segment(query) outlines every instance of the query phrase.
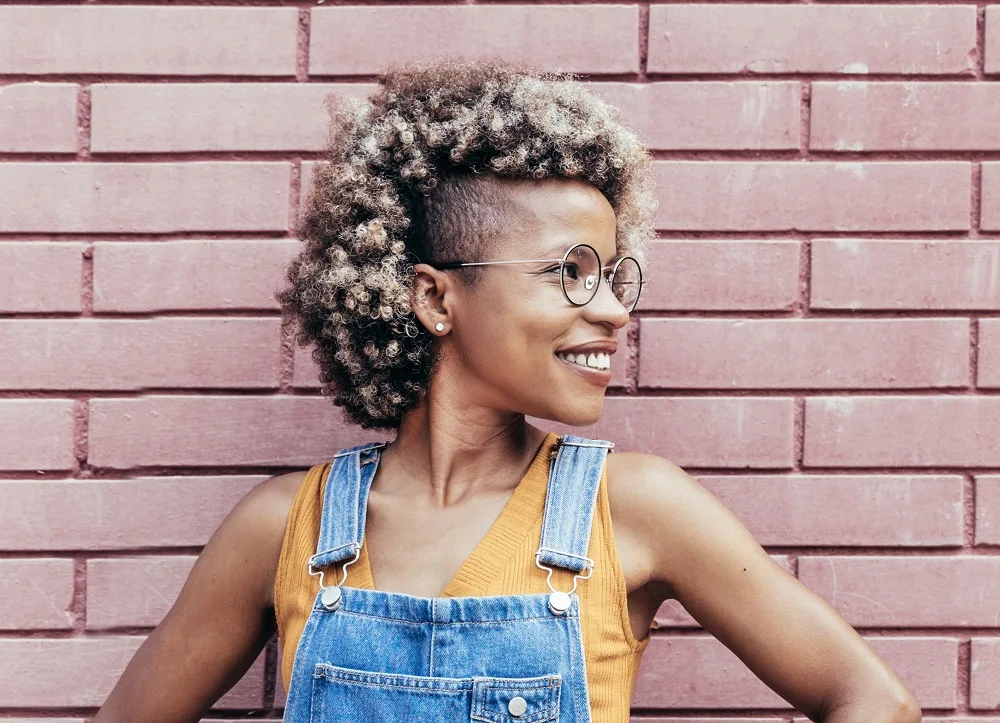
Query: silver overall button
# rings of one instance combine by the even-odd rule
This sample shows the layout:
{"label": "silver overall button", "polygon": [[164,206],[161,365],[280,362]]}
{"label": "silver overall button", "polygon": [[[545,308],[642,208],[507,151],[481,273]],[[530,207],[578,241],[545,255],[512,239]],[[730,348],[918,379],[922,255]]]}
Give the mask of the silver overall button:
{"label": "silver overall button", "polygon": [[508,710],[511,715],[517,717],[523,715],[527,709],[527,701],[522,697],[518,696],[511,699],[508,705]]}
{"label": "silver overall button", "polygon": [[548,602],[548,606],[551,612],[556,615],[563,615],[569,610],[572,604],[572,600],[569,594],[559,591],[555,591],[549,597]]}
{"label": "silver overall button", "polygon": [[334,611],[338,609],[340,605],[342,596],[341,591],[339,586],[330,587],[324,588],[321,594],[321,603],[327,610]]}

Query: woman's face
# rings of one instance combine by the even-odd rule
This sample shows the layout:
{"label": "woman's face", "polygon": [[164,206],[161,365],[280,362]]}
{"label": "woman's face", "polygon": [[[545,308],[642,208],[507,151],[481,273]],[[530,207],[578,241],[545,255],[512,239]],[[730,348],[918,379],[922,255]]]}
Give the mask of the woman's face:
{"label": "woman's face", "polygon": [[[505,412],[515,412],[576,426],[595,423],[602,413],[605,391],[612,376],[607,364],[624,364],[623,355],[618,355],[617,332],[627,325],[629,316],[602,276],[595,296],[586,306],[573,306],[562,293],[558,261],[482,267],[477,283],[453,285],[452,326],[443,352],[449,368],[463,376],[461,389],[469,391],[464,403],[483,405]],[[512,189],[523,209],[522,232],[488,246],[477,260],[488,261],[561,258],[572,245],[586,243],[599,253],[601,266],[610,266],[616,258],[616,221],[613,209],[603,194],[587,183],[565,179],[548,179],[543,181],[519,182]],[[601,369],[586,365],[593,353]]]}

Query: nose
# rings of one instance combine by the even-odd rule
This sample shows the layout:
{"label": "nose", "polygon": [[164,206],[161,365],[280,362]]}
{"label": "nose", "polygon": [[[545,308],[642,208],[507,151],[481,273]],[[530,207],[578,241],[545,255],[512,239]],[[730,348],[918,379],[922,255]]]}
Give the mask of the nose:
{"label": "nose", "polygon": [[629,312],[614,294],[606,278],[600,278],[598,290],[590,302],[583,307],[585,318],[594,323],[599,323],[607,325],[617,331],[627,325],[629,320]]}

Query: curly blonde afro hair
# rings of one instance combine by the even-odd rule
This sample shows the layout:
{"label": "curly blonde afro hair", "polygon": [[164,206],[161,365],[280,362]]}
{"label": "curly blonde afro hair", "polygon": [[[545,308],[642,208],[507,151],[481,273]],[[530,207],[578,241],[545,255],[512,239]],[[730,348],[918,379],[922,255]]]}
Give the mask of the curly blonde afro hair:
{"label": "curly blonde afro hair", "polygon": [[331,142],[324,163],[319,166],[304,208],[300,251],[287,268],[287,286],[275,295],[285,313],[285,324],[295,324],[299,346],[314,344],[313,358],[319,368],[322,393],[344,409],[348,418],[366,428],[397,428],[405,412],[417,406],[426,394],[437,355],[434,338],[417,320],[410,305],[415,263],[474,258],[517,224],[518,205],[505,179],[569,178],[587,182],[602,192],[617,215],[617,251],[641,257],[647,240],[653,236],[652,214],[656,206],[650,156],[634,132],[617,121],[617,111],[570,75],[520,68],[499,60],[466,61],[454,59],[390,68],[368,99],[345,97],[331,100]]}

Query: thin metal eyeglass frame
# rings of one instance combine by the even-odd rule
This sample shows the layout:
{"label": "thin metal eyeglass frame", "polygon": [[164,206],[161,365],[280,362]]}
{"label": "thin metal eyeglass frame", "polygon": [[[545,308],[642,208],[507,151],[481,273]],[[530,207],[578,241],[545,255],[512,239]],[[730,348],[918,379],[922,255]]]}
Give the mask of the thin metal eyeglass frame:
{"label": "thin metal eyeglass frame", "polygon": [[636,306],[641,292],[643,282],[641,266],[635,258],[627,255],[621,257],[611,266],[600,266],[600,255],[591,245],[581,243],[570,247],[561,259],[499,260],[501,261],[472,262],[456,261],[440,263],[430,263],[429,265],[439,270],[446,270],[471,266],[481,266],[506,265],[532,263],[560,263],[560,284],[565,298],[571,305],[579,307],[584,306],[590,302],[596,295],[600,285],[600,281],[604,276],[604,272],[599,275],[597,284],[591,296],[586,302],[580,303],[574,302],[570,297],[565,287],[565,275],[564,270],[566,262],[573,251],[581,247],[585,247],[591,250],[597,259],[601,272],[611,269],[611,278],[604,281],[613,287],[613,281],[621,262],[630,259],[634,262],[639,273],[639,289],[630,307],[627,308],[627,313],[631,313]]}

